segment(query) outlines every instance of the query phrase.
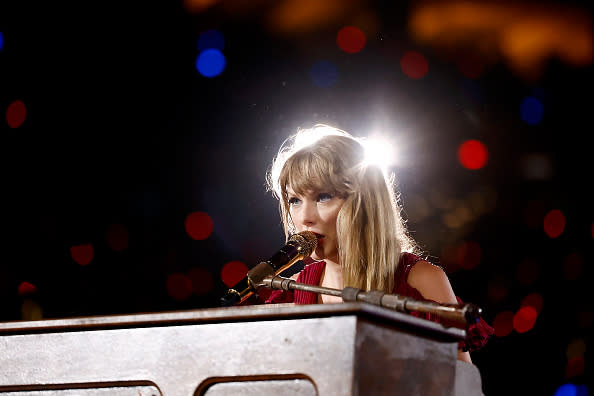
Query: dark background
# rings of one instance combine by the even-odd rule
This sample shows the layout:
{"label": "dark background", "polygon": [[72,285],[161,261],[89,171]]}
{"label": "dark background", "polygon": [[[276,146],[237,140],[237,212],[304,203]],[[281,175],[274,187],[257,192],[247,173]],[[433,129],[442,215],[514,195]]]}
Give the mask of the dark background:
{"label": "dark background", "polygon": [[[227,288],[220,276],[225,262],[242,261],[248,268],[275,252],[284,242],[276,201],[265,189],[264,175],[281,142],[298,128],[324,122],[362,136],[376,130],[399,143],[400,165],[393,167],[411,231],[428,255],[447,270],[458,297],[480,305],[489,324],[503,311],[517,312],[526,296],[536,292],[544,302],[532,330],[493,337],[487,346],[472,357],[481,370],[485,394],[553,394],[565,383],[589,386],[576,389],[591,392],[591,334],[594,315],[590,287],[592,258],[591,137],[591,15],[583,3],[488,3],[536,18],[542,14],[569,19],[574,12],[586,18],[590,41],[590,61],[574,65],[552,50],[537,66],[520,72],[495,48],[484,52],[478,36],[459,37],[445,46],[418,39],[408,26],[417,2],[342,2],[319,20],[284,30],[273,28],[274,15],[282,5],[298,16],[303,6],[316,10],[312,2],[262,2],[214,2],[204,9],[175,1],[70,3],[3,2],[0,11],[0,28],[4,41],[0,54],[0,103],[4,116],[15,99],[26,104],[26,119],[14,129],[2,120],[3,247],[0,268],[0,321],[213,308]],[[195,68],[200,33],[213,28],[225,35],[226,70],[214,78],[203,77]],[[472,171],[461,166],[455,152],[466,139],[480,139],[490,151],[486,167]],[[345,25],[360,26],[368,38],[363,51],[347,54],[336,45],[336,32]],[[209,214],[215,229],[206,240],[193,240],[183,227],[186,217],[197,210]],[[411,79],[402,72],[399,59],[410,49],[424,54],[430,69],[422,79]],[[338,81],[327,88],[315,85],[310,75],[310,67],[322,58],[337,65]],[[470,269],[460,268],[451,252],[467,241],[480,246],[480,264]],[[523,122],[519,106],[527,95],[542,101],[544,110],[542,121],[534,125]],[[555,208],[562,211],[567,221],[562,235],[551,239],[543,230],[544,215]],[[457,58],[471,54],[488,64],[478,78],[469,79],[459,71]],[[80,265],[71,257],[71,247],[91,244],[94,254],[89,265]],[[107,237],[114,224],[125,230],[125,249],[111,249]],[[534,154],[545,163],[530,169]],[[474,205],[470,216],[457,209]]]}

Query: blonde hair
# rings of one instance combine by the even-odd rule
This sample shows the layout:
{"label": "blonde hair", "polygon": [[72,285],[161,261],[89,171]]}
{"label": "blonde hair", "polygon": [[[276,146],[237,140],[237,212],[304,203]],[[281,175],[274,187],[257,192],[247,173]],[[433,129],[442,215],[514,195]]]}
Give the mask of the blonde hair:
{"label": "blonde hair", "polygon": [[345,199],[337,218],[337,232],[339,261],[342,269],[344,285],[367,290],[378,290],[391,293],[394,286],[394,274],[402,252],[417,250],[416,245],[407,232],[394,186],[394,175],[389,176],[379,166],[366,163],[363,139],[354,137],[347,132],[327,125],[318,124],[309,129],[300,130],[283,143],[267,174],[268,187],[278,199],[283,226],[287,238],[296,231],[290,216],[287,190],[288,186],[300,195],[308,190],[328,192]]}

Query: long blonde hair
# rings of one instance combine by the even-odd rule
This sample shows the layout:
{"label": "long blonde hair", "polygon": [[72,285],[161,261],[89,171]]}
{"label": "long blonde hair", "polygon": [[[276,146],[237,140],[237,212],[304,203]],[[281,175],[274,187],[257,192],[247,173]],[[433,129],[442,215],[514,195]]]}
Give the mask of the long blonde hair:
{"label": "long blonde hair", "polygon": [[378,290],[391,293],[394,286],[394,274],[402,252],[417,250],[415,242],[408,234],[401,213],[401,208],[394,187],[394,175],[389,176],[380,166],[366,163],[363,142],[342,130],[321,123],[309,129],[300,130],[283,143],[267,174],[268,187],[278,199],[283,227],[287,238],[296,231],[290,216],[287,186],[300,195],[309,190],[328,192],[345,199],[337,218],[337,230],[339,261],[342,269],[344,285],[367,290]]}

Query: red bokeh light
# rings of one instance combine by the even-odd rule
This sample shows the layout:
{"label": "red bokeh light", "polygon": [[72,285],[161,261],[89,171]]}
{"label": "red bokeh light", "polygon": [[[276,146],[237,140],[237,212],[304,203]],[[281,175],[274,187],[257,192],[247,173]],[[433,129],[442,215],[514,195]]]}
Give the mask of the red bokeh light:
{"label": "red bokeh light", "polygon": [[585,364],[583,356],[575,356],[568,361],[565,372],[565,376],[568,378],[574,377],[580,375],[584,372]]}
{"label": "red bokeh light", "polygon": [[402,57],[400,61],[401,68],[404,73],[409,77],[413,79],[419,79],[423,77],[428,73],[429,67],[428,62],[424,55],[418,52],[414,51],[407,51]]}
{"label": "red bokeh light", "polygon": [[460,145],[458,149],[458,159],[462,166],[468,169],[475,170],[482,168],[485,166],[488,160],[488,151],[485,145],[481,142],[477,140],[467,140]]}
{"label": "red bokeh light", "polygon": [[535,309],[531,306],[524,306],[517,311],[513,318],[513,326],[515,330],[519,333],[523,333],[531,330],[534,326],[536,319],[538,315]]}
{"label": "red bokeh light", "polygon": [[26,118],[26,113],[27,113],[25,104],[21,100],[16,100],[9,105],[6,112],[6,118],[7,122],[11,128],[16,128],[22,125]]}
{"label": "red bokeh light", "polygon": [[36,286],[30,282],[22,281],[18,288],[18,292],[19,296],[27,296],[32,294],[36,292]]}
{"label": "red bokeh light", "polygon": [[85,266],[89,264],[92,260],[94,256],[94,249],[92,244],[84,244],[80,245],[77,245],[70,248],[70,253],[74,261],[80,265]]}
{"label": "red bokeh light", "polygon": [[495,331],[495,335],[499,337],[503,337],[509,335],[512,331],[514,327],[513,325],[514,315],[513,311],[505,311],[498,313],[495,317],[493,321],[493,326]]}
{"label": "red bokeh light", "polygon": [[185,227],[186,231],[191,238],[195,240],[203,240],[209,237],[213,230],[214,225],[212,220],[206,212],[194,212],[188,215],[185,221]]}
{"label": "red bokeh light", "polygon": [[122,251],[128,248],[129,239],[129,235],[127,229],[123,225],[119,224],[109,224],[106,234],[107,243],[110,248],[115,251]]}
{"label": "red bokeh light", "polygon": [[227,287],[231,287],[235,285],[240,281],[247,275],[248,269],[244,263],[240,261],[231,261],[224,265],[221,271],[221,278]]}
{"label": "red bokeh light", "polygon": [[337,34],[337,45],[344,51],[348,53],[356,53],[362,50],[366,43],[366,37],[362,30],[356,27],[352,26],[347,26],[339,30]]}
{"label": "red bokeh light", "polygon": [[551,238],[556,238],[560,236],[563,232],[565,228],[566,222],[564,214],[558,209],[555,209],[550,211],[545,215],[543,225],[545,233]]}
{"label": "red bokeh light", "polygon": [[180,273],[173,273],[168,276],[166,283],[167,291],[169,295],[173,298],[177,300],[185,300],[192,294],[193,290],[193,285],[191,279],[187,275]]}
{"label": "red bokeh light", "polygon": [[537,314],[540,314],[541,311],[543,306],[543,299],[541,294],[537,293],[532,293],[523,298],[521,305],[522,307],[527,306],[533,307]]}
{"label": "red bokeh light", "polygon": [[193,287],[193,291],[198,295],[204,295],[211,291],[213,287],[213,277],[211,273],[205,268],[201,267],[197,267],[191,269],[188,273],[188,275],[191,280]]}

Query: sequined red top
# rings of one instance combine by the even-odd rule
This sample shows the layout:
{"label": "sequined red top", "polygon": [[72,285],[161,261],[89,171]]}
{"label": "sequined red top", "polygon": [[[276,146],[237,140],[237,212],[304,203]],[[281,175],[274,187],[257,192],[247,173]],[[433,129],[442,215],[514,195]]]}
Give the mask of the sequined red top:
{"label": "sequined red top", "polygon": [[[395,275],[395,285],[393,290],[393,294],[398,294],[422,301],[433,301],[424,298],[418,290],[407,283],[408,276],[413,266],[422,258],[414,254],[408,253],[403,253]],[[494,329],[490,326],[481,318],[479,322],[471,325],[466,328],[467,335],[465,340],[460,341],[458,348],[464,351],[474,351],[483,347],[494,333]],[[318,294],[299,290],[291,291],[274,290],[264,303],[284,303],[307,304],[318,304]],[[314,285],[319,285],[326,263],[323,261],[317,261],[310,258],[305,260],[306,267],[300,273],[296,282]],[[452,325],[452,323],[447,323],[445,319],[433,314],[416,312],[410,312],[411,315],[447,325]],[[459,303],[464,303],[461,299],[456,297]]]}

